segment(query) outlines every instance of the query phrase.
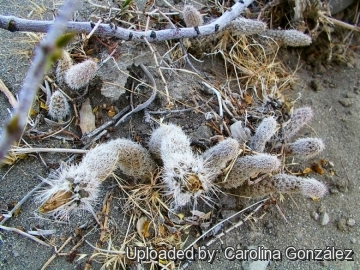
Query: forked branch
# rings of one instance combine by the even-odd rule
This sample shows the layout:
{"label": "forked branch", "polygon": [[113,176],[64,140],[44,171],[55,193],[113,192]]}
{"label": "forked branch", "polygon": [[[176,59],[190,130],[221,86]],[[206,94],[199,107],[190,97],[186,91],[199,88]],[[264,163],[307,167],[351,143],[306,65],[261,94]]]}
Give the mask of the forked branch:
{"label": "forked branch", "polygon": [[[128,41],[145,42],[145,39],[150,42],[164,41],[167,40],[185,38],[193,38],[193,37],[210,35],[222,30],[233,20],[241,14],[254,0],[240,0],[224,13],[223,15],[213,22],[209,24],[197,27],[183,28],[175,28],[160,30],[135,31],[109,24],[100,24],[94,34],[106,36],[113,36]],[[48,31],[50,27],[55,22],[51,21],[44,21],[24,19],[12,16],[0,16],[0,28],[8,30],[13,32],[20,31],[40,32],[44,33]],[[93,30],[94,24],[89,22],[74,22],[72,21],[67,23],[66,31],[70,32],[83,33],[89,34]]]}

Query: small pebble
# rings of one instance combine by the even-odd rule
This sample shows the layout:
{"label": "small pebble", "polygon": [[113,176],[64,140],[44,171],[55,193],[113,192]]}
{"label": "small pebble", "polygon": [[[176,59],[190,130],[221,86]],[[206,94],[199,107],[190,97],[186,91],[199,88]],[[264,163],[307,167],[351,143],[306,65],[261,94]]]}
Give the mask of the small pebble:
{"label": "small pebble", "polygon": [[350,242],[354,244],[358,241],[357,240],[356,238],[351,238]]}
{"label": "small pebble", "polygon": [[351,227],[355,226],[356,222],[353,218],[350,218],[348,219],[346,224],[350,227]]}
{"label": "small pebble", "polygon": [[330,188],[329,192],[332,194],[338,194],[339,192],[340,191],[336,188]]}
{"label": "small pebble", "polygon": [[266,228],[269,229],[273,228],[274,224],[273,226],[273,223],[269,222],[266,222],[265,225]]}
{"label": "small pebble", "polygon": [[315,91],[317,91],[321,90],[321,85],[316,80],[312,80],[310,83],[311,88]]}
{"label": "small pebble", "polygon": [[317,221],[319,219],[319,215],[316,211],[312,211],[311,214],[310,214],[313,219]]}
{"label": "small pebble", "polygon": [[353,103],[353,100],[350,98],[341,98],[340,100],[339,98],[339,102],[342,106],[346,107],[350,107]]}
{"label": "small pebble", "polygon": [[328,216],[327,212],[325,212],[321,214],[320,219],[320,225],[324,226],[328,224],[330,221],[329,214]]}
{"label": "small pebble", "polygon": [[346,223],[346,219],[342,218],[338,221],[337,226],[337,228],[341,231],[345,231],[347,230]]}
{"label": "small pebble", "polygon": [[322,204],[318,209],[318,213],[322,214],[323,213],[327,210],[325,208]]}

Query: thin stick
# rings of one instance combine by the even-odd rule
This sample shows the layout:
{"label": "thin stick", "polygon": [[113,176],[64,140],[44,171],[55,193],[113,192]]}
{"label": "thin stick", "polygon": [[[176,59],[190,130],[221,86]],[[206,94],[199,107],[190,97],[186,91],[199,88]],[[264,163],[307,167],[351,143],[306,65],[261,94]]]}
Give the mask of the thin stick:
{"label": "thin stick", "polygon": [[216,90],[216,89],[205,82],[202,82],[202,84],[211,90],[216,94],[218,100],[219,108],[220,124],[220,131],[222,135],[223,127],[222,123],[223,119],[223,115],[222,100],[220,92]]}
{"label": "thin stick", "polygon": [[9,150],[9,153],[19,154],[36,153],[46,152],[61,153],[66,153],[81,154],[85,154],[89,151],[87,150],[79,149],[75,149],[57,148],[13,148]]}
{"label": "thin stick", "polygon": [[17,101],[16,99],[6,86],[0,78],[0,91],[3,92],[8,99],[9,102],[14,109],[17,105]]}
{"label": "thin stick", "polygon": [[[7,151],[14,142],[20,139],[25,128],[32,103],[37,92],[38,86],[41,82],[48,66],[51,58],[59,47],[57,44],[59,37],[66,31],[66,24],[72,14],[76,9],[78,1],[71,0],[67,0],[62,7],[61,11],[54,21],[51,21],[51,28],[49,24],[45,29],[50,31],[48,33],[36,49],[35,56],[29,69],[20,91],[18,104],[11,119],[6,124],[4,130],[2,139],[0,143],[0,160],[4,158]],[[3,25],[4,21],[0,18],[0,25],[11,31],[12,30],[16,31],[17,25],[15,21],[12,18]]]}
{"label": "thin stick", "polygon": [[[122,11],[122,9],[108,6],[106,6],[95,3],[91,0],[87,0],[90,4],[96,7],[104,9],[118,11]],[[159,13],[147,12],[143,13],[145,12],[134,10],[127,10],[127,12],[131,13],[144,15],[146,16],[159,15]],[[170,12],[166,13],[162,13],[169,16],[170,15],[179,15],[179,12]]]}
{"label": "thin stick", "polygon": [[124,108],[110,120],[94,130],[82,137],[81,140],[84,144],[89,143],[91,138],[102,132],[108,127],[114,123],[126,113],[130,108],[130,106],[127,106]]}
{"label": "thin stick", "polygon": [[[247,210],[252,208],[257,205],[260,204],[253,212],[252,214],[259,210],[269,198],[266,198],[251,205],[239,211],[227,218],[221,221],[206,231],[199,237],[192,242],[184,251],[188,250],[189,249],[199,241],[206,235],[217,227],[223,223],[240,214]],[[220,236],[216,236],[217,239],[224,235],[224,233],[222,233],[218,235]],[[207,247],[208,246],[214,242],[213,240]],[[229,232],[229,228],[228,230],[225,232]]]}
{"label": "thin stick", "polygon": [[[254,0],[245,0],[237,2],[220,17],[211,23],[206,25],[200,26],[196,29],[192,27],[187,28],[169,29],[159,30],[137,31],[124,28],[118,27],[116,29],[109,24],[100,24],[98,29],[95,31],[95,35],[112,36],[128,41],[143,42],[155,42],[174,39],[189,38],[200,36],[205,36],[213,34],[224,29],[230,22],[241,14]],[[43,32],[42,33],[46,32],[54,22],[52,21],[43,21],[22,19],[14,16],[0,16],[0,28],[15,32],[16,31]],[[92,29],[90,22],[74,22],[72,21],[67,23],[67,31],[79,33],[90,33]]]}
{"label": "thin stick", "polygon": [[[184,250],[186,250],[190,248],[207,234],[220,225],[226,221],[245,211],[246,210],[258,205],[258,207],[254,210],[247,216],[243,219],[242,219],[224,232],[222,232],[216,235],[208,242],[202,247],[208,247],[215,242],[225,235],[227,233],[243,225],[245,221],[249,220],[256,212],[260,210],[265,203],[270,198],[267,198],[252,205],[242,210],[223,220],[208,230],[199,237]],[[178,269],[180,270],[184,270],[194,261],[186,261],[183,266]]]}
{"label": "thin stick", "polygon": [[40,183],[22,198],[15,206],[11,211],[7,213],[5,218],[0,222],[0,225],[2,225],[10,218],[11,218],[15,211],[17,211],[27,200],[32,194],[44,185],[44,183]]}
{"label": "thin stick", "polygon": [[70,236],[58,250],[57,250],[55,254],[53,254],[43,266],[41,269],[41,270],[45,270],[53,260],[57,257],[59,252],[72,240],[72,236]]}
{"label": "thin stick", "polygon": [[131,111],[123,116],[115,125],[116,126],[117,126],[121,123],[125,122],[126,119],[133,114],[142,110],[146,108],[153,102],[155,98],[157,93],[157,89],[155,81],[153,77],[146,67],[142,64],[140,64],[140,66],[143,71],[150,81],[152,86],[153,91],[149,99],[144,102],[145,103],[140,104],[135,108]]}
{"label": "thin stick", "polygon": [[7,231],[15,232],[16,233],[24,236],[38,243],[48,247],[50,247],[52,246],[43,241],[23,231],[16,228],[0,225],[0,229]]}

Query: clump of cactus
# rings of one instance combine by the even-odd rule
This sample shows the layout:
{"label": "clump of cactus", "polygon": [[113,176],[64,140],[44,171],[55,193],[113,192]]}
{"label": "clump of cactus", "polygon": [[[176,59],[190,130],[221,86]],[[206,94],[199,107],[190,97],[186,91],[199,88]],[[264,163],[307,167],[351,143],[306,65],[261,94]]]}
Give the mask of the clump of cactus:
{"label": "clump of cactus", "polygon": [[145,148],[136,143],[126,139],[116,139],[97,146],[89,151],[78,165],[61,166],[59,171],[51,174],[43,181],[49,184],[49,187],[40,191],[36,198],[40,205],[39,211],[53,216],[60,219],[67,219],[74,213],[83,210],[88,211],[93,213],[94,206],[98,203],[98,199],[101,192],[101,183],[111,175],[118,167],[124,174],[144,179],[149,179],[156,168],[155,162],[151,159],[150,155]]}
{"label": "clump of cactus", "polygon": [[[192,203],[196,206],[197,201],[202,200],[208,203],[212,201],[211,195],[216,194],[220,187],[227,188],[239,188],[241,194],[249,196],[264,196],[275,192],[288,193],[297,193],[310,197],[323,197],[327,192],[326,186],[313,178],[302,178],[282,173],[278,147],[268,147],[268,141],[283,141],[294,136],[300,129],[298,125],[302,126],[311,119],[312,111],[308,106],[296,110],[281,131],[274,117],[264,118],[249,141],[249,145],[253,151],[244,155],[239,143],[236,139],[230,138],[224,139],[201,154],[195,153],[190,146],[190,139],[178,126],[171,124],[162,124],[153,132],[149,141],[149,151],[138,144],[126,139],[116,139],[100,145],[89,151],[78,165],[64,166],[56,173],[43,180],[51,186],[39,193],[38,200],[41,204],[39,212],[52,214],[56,217],[67,218],[74,212],[78,210],[86,210],[92,212],[100,193],[101,182],[113,174],[116,169],[120,169],[123,174],[145,180],[151,180],[156,170],[157,166],[151,155],[157,160],[162,168],[161,177],[164,187],[164,193],[172,198],[172,207],[176,209]],[[292,143],[286,143],[282,148],[285,155],[306,159],[314,157],[325,148],[322,140],[315,138],[301,138]],[[242,123],[240,129],[242,134],[250,135]],[[240,135],[241,144],[246,143]],[[262,181],[251,181],[256,177]],[[272,153],[265,153],[269,148]]]}
{"label": "clump of cactus", "polygon": [[[294,110],[288,122],[283,125],[280,134],[276,135],[278,125],[274,117],[267,117],[263,119],[250,139],[249,147],[255,152],[259,152],[252,155],[246,155],[237,159],[225,182],[221,185],[226,188],[232,188],[244,186],[243,195],[252,196],[264,196],[269,194],[278,192],[287,193],[299,193],[311,197],[323,197],[326,193],[327,187],[317,180],[310,178],[302,178],[280,173],[281,174],[277,174],[280,170],[281,163],[277,156],[264,153],[271,147],[266,146],[271,141],[276,142],[285,141],[284,152],[285,155],[302,159],[309,159],[314,157],[321,153],[325,147],[323,141],[318,138],[301,138],[292,143],[287,142],[297,134],[299,130],[311,120],[313,116],[313,110],[309,107],[302,107]],[[270,180],[266,178],[256,184],[252,184],[250,179],[260,174],[268,174]],[[272,149],[277,155],[280,148],[279,146]]]}

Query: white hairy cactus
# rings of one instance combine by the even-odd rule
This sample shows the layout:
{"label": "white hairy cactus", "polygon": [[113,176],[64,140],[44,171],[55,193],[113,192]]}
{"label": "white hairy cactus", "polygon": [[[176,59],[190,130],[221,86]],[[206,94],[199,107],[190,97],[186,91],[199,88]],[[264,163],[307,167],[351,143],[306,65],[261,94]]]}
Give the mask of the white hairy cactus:
{"label": "white hairy cactus", "polygon": [[223,181],[223,187],[228,188],[234,188],[240,186],[247,180],[251,177],[259,173],[268,173],[273,172],[278,170],[281,164],[280,160],[275,156],[269,154],[265,154],[261,153],[262,154],[258,154],[251,156],[246,156],[238,158],[235,162],[233,167],[228,176],[225,183]]}
{"label": "white hairy cactus", "polygon": [[283,193],[298,193],[308,197],[314,198],[321,198],[325,196],[327,192],[327,186],[315,179],[311,178],[303,178],[295,176],[284,174],[278,174],[268,179],[264,179],[258,183],[246,187],[242,194],[248,196],[260,197],[263,196],[278,192]]}
{"label": "white hairy cactus", "polygon": [[248,141],[251,137],[251,133],[250,129],[246,127],[242,121],[237,121],[231,125],[230,128],[231,136],[239,142],[239,144],[242,144]]}
{"label": "white hairy cactus", "polygon": [[67,51],[63,50],[62,53],[62,57],[58,60],[56,69],[55,73],[56,75],[56,79],[59,84],[61,84],[63,83],[65,78],[64,79],[65,74],[69,68],[73,65],[73,61],[70,55]]}
{"label": "white hairy cactus", "polygon": [[263,32],[267,29],[267,25],[263,22],[258,20],[254,20],[248,19],[241,17],[239,17],[230,22],[228,29],[229,28],[234,34],[239,35],[247,35],[258,34]]}
{"label": "white hairy cactus", "polygon": [[203,153],[202,157],[205,163],[205,168],[210,172],[212,177],[208,180],[213,181],[216,177],[222,173],[223,169],[225,169],[229,162],[237,156],[239,152],[239,144],[236,140],[231,138],[227,138],[209,149]]}
{"label": "white hairy cactus", "polygon": [[283,137],[286,141],[287,140],[291,138],[305,125],[311,120],[313,116],[313,112],[311,108],[312,107],[300,107],[302,108],[295,109],[290,119],[283,127]]}
{"label": "white hairy cactus", "polygon": [[313,42],[312,41],[311,37],[297,30],[267,30],[260,34],[263,36],[266,36],[272,38],[277,41],[281,42],[286,45],[288,46],[295,47],[307,46],[311,44]]}
{"label": "white hairy cactus", "polygon": [[152,154],[162,159],[163,163],[163,169],[162,178],[167,190],[166,194],[173,196],[173,207],[176,208],[181,207],[189,203],[192,199],[195,204],[199,198],[203,199],[206,201],[209,199],[208,194],[216,188],[209,180],[213,178],[211,170],[205,168],[203,158],[194,154],[190,146],[190,140],[182,130],[182,129],[172,124],[167,125],[162,125],[152,133],[149,143],[149,148]]}
{"label": "white hairy cactus", "polygon": [[296,157],[303,159],[309,159],[315,157],[325,149],[325,146],[322,140],[318,138],[301,138],[292,143],[287,144],[285,148],[285,153],[288,155]]}
{"label": "white hairy cactus", "polygon": [[96,177],[100,181],[105,180],[117,167],[126,175],[142,179],[150,179],[156,168],[156,166],[149,153],[144,147],[137,143],[127,139],[119,138],[99,145],[89,151],[83,158],[82,162]]}
{"label": "white hairy cactus", "polygon": [[70,112],[70,107],[68,102],[65,96],[59,91],[55,91],[51,96],[49,106],[48,114],[49,114],[51,118],[58,120],[63,120]]}
{"label": "white hairy cactus", "polygon": [[63,218],[67,219],[73,212],[80,210],[86,210],[92,212],[97,200],[100,190],[100,184],[118,168],[125,174],[143,179],[150,179],[156,166],[147,150],[138,144],[129,140],[120,138],[99,145],[88,152],[84,157],[80,164],[61,167],[59,173],[51,174],[48,179],[43,180],[51,186],[38,193],[37,200],[41,205],[39,209],[40,212],[50,214],[57,218]]}
{"label": "white hairy cactus", "polygon": [[[154,130],[152,134],[148,144],[150,152],[158,159],[162,158],[163,160],[166,159],[166,155],[170,155],[174,153],[182,154],[183,153],[191,153],[192,151],[190,145],[190,140],[182,130],[181,128],[175,125],[170,123],[171,124],[162,124],[158,129]],[[162,152],[161,147],[165,148]],[[164,139],[166,141],[163,143]]]}
{"label": "white hairy cactus", "polygon": [[185,5],[183,9],[183,17],[187,28],[188,27],[197,27],[202,25],[203,23],[203,18],[199,11],[193,6],[191,5]]}
{"label": "white hairy cactus", "polygon": [[98,65],[94,60],[90,59],[89,59],[82,62],[74,65],[69,68],[65,74],[65,81],[67,85],[71,88],[75,90],[77,90],[85,86],[89,83],[92,78],[94,78],[98,69]]}
{"label": "white hairy cactus", "polygon": [[254,135],[251,139],[250,144],[251,149],[254,151],[259,152],[263,152],[265,148],[266,143],[268,142],[275,133],[277,128],[277,123],[274,117],[265,117],[257,128]]}
{"label": "white hairy cactus", "polygon": [[39,211],[41,213],[51,215],[58,219],[63,219],[67,220],[74,212],[81,211],[88,211],[94,214],[93,207],[98,203],[98,199],[100,192],[100,181],[94,177],[93,172],[89,170],[82,164],[78,165],[63,166],[60,168],[60,172],[51,174],[47,179],[42,180],[51,186],[46,189],[42,190],[37,194],[36,201],[40,204]]}

